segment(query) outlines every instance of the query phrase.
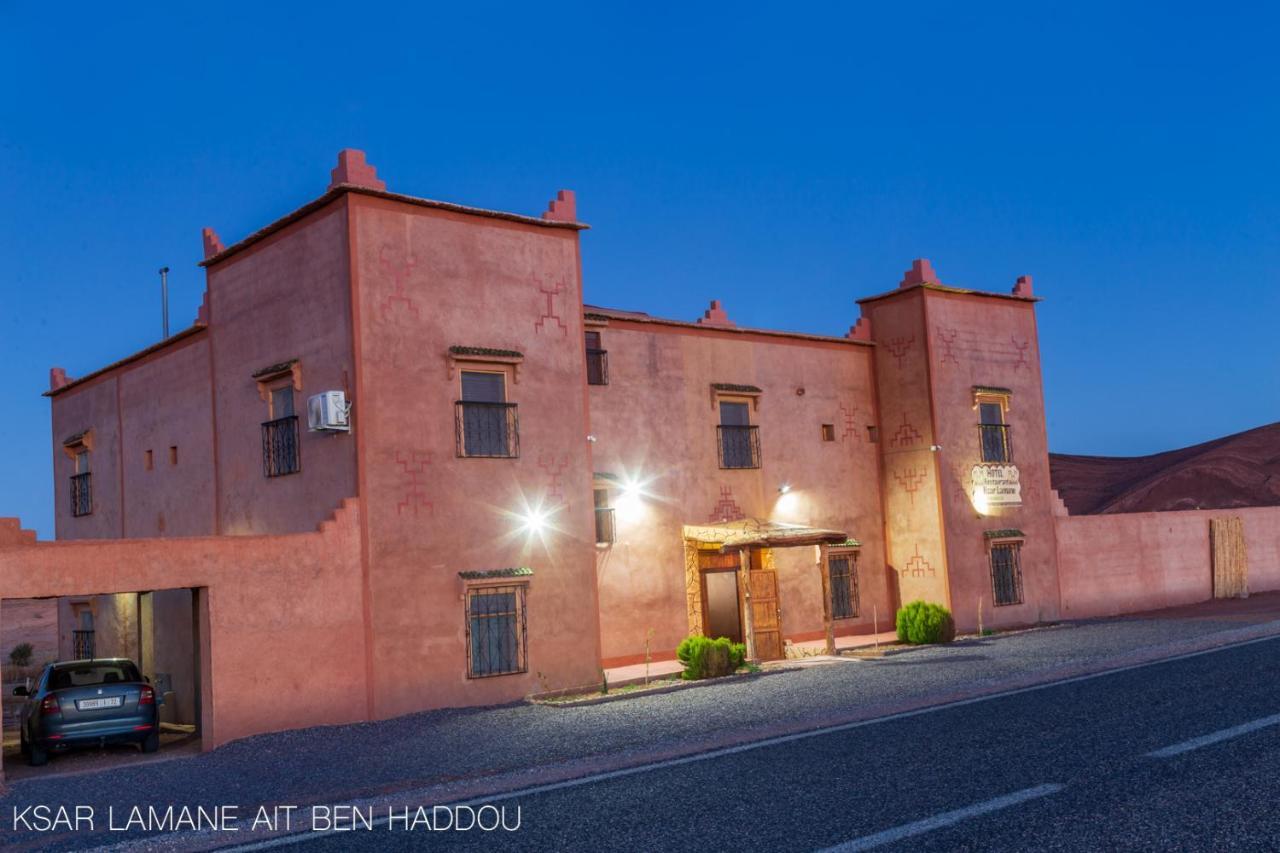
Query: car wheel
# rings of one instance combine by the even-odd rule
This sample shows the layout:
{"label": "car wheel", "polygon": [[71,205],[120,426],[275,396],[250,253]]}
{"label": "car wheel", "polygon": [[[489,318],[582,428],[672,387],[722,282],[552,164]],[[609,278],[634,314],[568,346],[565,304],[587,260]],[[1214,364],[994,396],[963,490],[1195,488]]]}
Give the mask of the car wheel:
{"label": "car wheel", "polygon": [[27,757],[29,765],[35,767],[44,766],[48,761],[48,754],[47,750],[33,743],[28,745],[28,753]]}
{"label": "car wheel", "polygon": [[23,757],[29,756],[29,746],[27,740],[25,727],[20,729],[20,752]]}
{"label": "car wheel", "polygon": [[159,730],[153,730],[142,742],[142,751],[145,753],[153,753],[157,751],[160,745]]}

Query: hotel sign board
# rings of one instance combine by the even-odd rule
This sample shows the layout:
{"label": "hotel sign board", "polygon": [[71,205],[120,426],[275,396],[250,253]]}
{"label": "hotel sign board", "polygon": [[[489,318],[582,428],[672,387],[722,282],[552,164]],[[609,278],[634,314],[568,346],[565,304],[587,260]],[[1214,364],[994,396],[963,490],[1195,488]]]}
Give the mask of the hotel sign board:
{"label": "hotel sign board", "polygon": [[1010,464],[978,464],[973,467],[971,474],[974,496],[978,500],[984,500],[988,506],[1008,505],[1021,505],[1021,498],[1019,472],[1017,466]]}

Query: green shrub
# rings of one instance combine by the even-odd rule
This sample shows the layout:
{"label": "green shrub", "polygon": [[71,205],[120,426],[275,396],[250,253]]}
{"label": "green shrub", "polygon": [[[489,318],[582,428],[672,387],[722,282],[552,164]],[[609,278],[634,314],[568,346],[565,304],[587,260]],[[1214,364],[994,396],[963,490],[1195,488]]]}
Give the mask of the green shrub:
{"label": "green shrub", "polygon": [[686,680],[697,680],[719,677],[731,674],[741,666],[745,658],[746,650],[744,644],[731,642],[728,638],[722,637],[715,639],[702,636],[690,636],[681,642],[677,650],[677,658],[684,667],[681,677]]}
{"label": "green shrub", "polygon": [[10,651],[9,656],[10,662],[17,667],[27,667],[31,662],[34,650],[32,644],[28,642],[22,642],[17,645]]}
{"label": "green shrub", "polygon": [[953,618],[949,611],[940,605],[918,600],[907,604],[898,611],[896,617],[896,628],[899,641],[911,644],[950,643],[955,637],[955,626]]}

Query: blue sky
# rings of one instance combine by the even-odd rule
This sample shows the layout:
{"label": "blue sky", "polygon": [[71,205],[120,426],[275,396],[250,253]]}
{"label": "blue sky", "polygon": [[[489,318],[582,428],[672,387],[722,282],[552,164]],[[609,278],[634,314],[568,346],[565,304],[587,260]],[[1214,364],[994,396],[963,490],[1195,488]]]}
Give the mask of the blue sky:
{"label": "blue sky", "polygon": [[1052,449],[1067,452],[1140,455],[1279,420],[1274,342],[1280,273],[1277,77],[1277,11],[1212,5],[971,4],[461,4],[168,4],[65,8],[0,2],[0,380],[8,393],[0,430],[0,516],[17,514],[47,537],[53,529],[46,371],[56,363],[75,376],[156,341],[160,333],[157,268],[169,264],[175,328],[193,318],[202,287],[200,227],[211,224],[230,243],[323,191],[338,148],[363,147],[393,191],[536,214],[558,187],[577,190],[580,217],[594,225],[583,244],[587,299],[595,303],[693,319],[716,296],[739,324],[841,334],[857,315],[854,299],[892,287],[914,256],[930,257],[944,282],[1005,291],[1020,273],[1035,276]]}

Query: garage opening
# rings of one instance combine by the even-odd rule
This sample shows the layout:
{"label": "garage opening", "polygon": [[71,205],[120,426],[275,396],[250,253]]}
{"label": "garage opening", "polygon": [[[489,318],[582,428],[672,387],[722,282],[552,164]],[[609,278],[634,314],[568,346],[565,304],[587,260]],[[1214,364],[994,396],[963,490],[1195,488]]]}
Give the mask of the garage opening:
{"label": "garage opening", "polygon": [[[182,752],[199,752],[202,709],[202,677],[208,668],[200,639],[201,611],[208,603],[205,589],[170,589],[0,601],[0,670],[3,674],[0,713],[3,718],[3,753],[5,774],[10,779],[52,772],[107,768]],[[68,666],[70,662],[126,658],[133,665],[96,668],[88,665]],[[143,751],[151,714],[143,705],[154,700],[157,738]],[[50,692],[76,690],[62,695],[63,710],[50,711],[58,702],[47,701]],[[30,766],[32,738],[40,745],[36,752],[38,766]],[[123,685],[137,684],[130,692]]]}

